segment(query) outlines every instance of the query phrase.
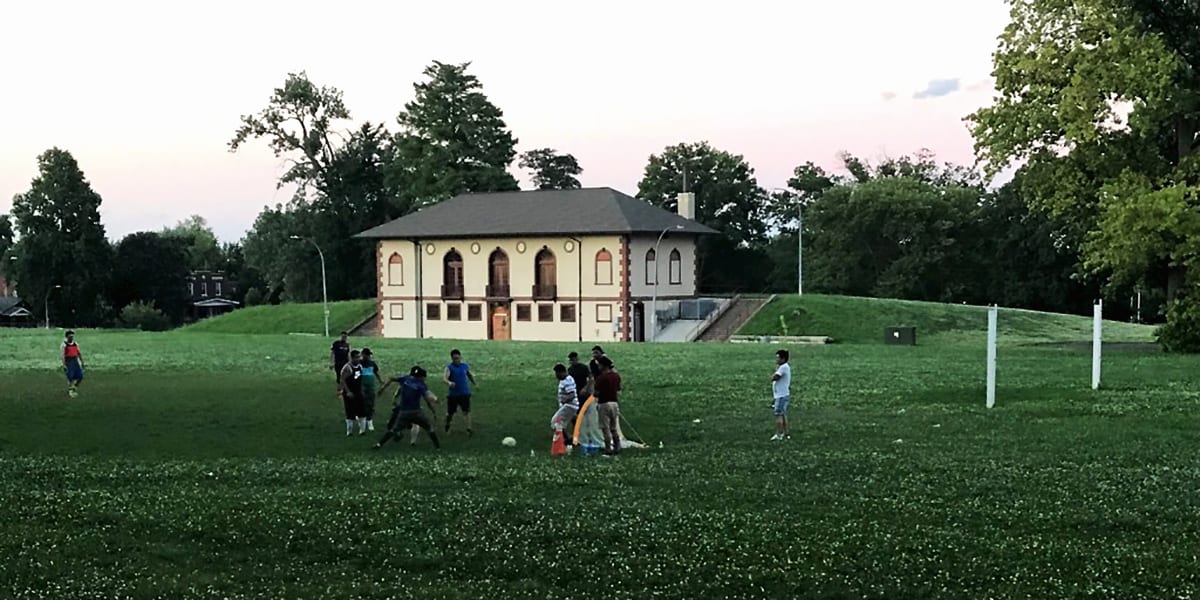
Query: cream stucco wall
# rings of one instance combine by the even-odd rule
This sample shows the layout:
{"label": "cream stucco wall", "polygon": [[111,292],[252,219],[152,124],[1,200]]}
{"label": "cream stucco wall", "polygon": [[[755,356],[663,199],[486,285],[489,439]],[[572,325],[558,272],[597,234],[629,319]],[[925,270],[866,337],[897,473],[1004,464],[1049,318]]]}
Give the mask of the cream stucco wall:
{"label": "cream stucco wall", "polygon": [[[695,270],[696,260],[696,238],[692,236],[668,235],[666,235],[659,246],[657,258],[658,284],[657,296],[662,297],[693,297],[696,292]],[[631,239],[630,244],[631,266],[631,296],[635,298],[650,298],[654,293],[653,276],[647,278],[646,254],[655,246],[658,236],[638,236]],[[669,257],[672,250],[678,250],[680,254],[681,275],[679,284],[671,284]]]}
{"label": "cream stucco wall", "polygon": [[[512,340],[564,340],[609,341],[620,339],[621,332],[613,326],[620,319],[621,269],[621,236],[586,236],[577,242],[565,237],[498,238],[426,240],[420,243],[420,257],[412,241],[389,240],[379,243],[379,296],[382,335],[386,337],[461,339],[487,339],[490,314],[487,293],[489,256],[499,247],[509,258],[511,302],[509,306]],[[557,301],[533,301],[537,254],[544,247],[555,253]],[[453,249],[463,258],[463,297],[461,301],[441,299],[444,257]],[[611,254],[611,279],[603,272],[598,280],[596,258],[601,249]],[[548,321],[539,321],[538,304],[553,305],[553,318]],[[575,305],[576,322],[563,322],[562,305]],[[448,320],[450,303],[460,307],[460,320]],[[518,306],[529,305],[530,320],[520,320]],[[439,319],[429,319],[427,306],[439,305]],[[404,265],[402,274],[389,262],[395,253]],[[471,305],[479,306],[479,320],[470,320]]]}

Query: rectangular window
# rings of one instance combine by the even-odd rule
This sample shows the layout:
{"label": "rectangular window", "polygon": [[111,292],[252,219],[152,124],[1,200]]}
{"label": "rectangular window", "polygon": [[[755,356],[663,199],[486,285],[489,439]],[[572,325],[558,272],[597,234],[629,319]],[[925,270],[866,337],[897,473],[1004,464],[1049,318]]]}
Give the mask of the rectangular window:
{"label": "rectangular window", "polygon": [[208,297],[208,283],[209,282],[205,281],[201,283],[201,287],[202,293],[200,294],[204,297]]}
{"label": "rectangular window", "polygon": [[462,305],[458,303],[450,303],[446,305],[446,319],[449,321],[462,321]]}
{"label": "rectangular window", "polygon": [[538,322],[552,322],[554,313],[554,305],[550,304],[538,304]]}
{"label": "rectangular window", "polygon": [[680,258],[677,254],[673,254],[669,263],[669,270],[670,284],[675,285],[680,285],[682,282],[682,267]]}
{"label": "rectangular window", "polygon": [[403,320],[404,316],[404,305],[401,303],[391,303],[389,306],[389,315],[391,320]]}
{"label": "rectangular window", "polygon": [[188,290],[189,296],[194,296],[195,294],[195,287],[194,282],[189,281],[188,284]]}
{"label": "rectangular window", "polygon": [[435,304],[431,303],[426,305],[427,312],[426,316],[428,320],[440,320],[440,304]]}
{"label": "rectangular window", "polygon": [[482,321],[482,304],[468,304],[468,321]]}
{"label": "rectangular window", "polygon": [[596,307],[596,321],[602,323],[613,322],[612,305],[608,304],[598,304]]}
{"label": "rectangular window", "polygon": [[221,296],[223,293],[222,286],[222,282],[220,281],[216,281],[215,284],[215,292],[217,296]]}
{"label": "rectangular window", "polygon": [[563,304],[560,308],[560,321],[571,323],[576,322],[576,305],[572,304]]}
{"label": "rectangular window", "polygon": [[528,304],[518,304],[516,308],[517,314],[517,321],[531,321],[531,306]]}

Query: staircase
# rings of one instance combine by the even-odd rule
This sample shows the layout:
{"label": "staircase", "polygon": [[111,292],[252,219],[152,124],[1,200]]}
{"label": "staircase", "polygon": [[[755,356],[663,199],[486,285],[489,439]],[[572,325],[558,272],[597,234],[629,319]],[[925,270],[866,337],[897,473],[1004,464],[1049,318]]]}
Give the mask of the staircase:
{"label": "staircase", "polygon": [[377,309],[371,316],[356,325],[349,331],[349,335],[353,337],[371,337],[378,336],[379,316]]}
{"label": "staircase", "polygon": [[732,336],[738,333],[742,326],[747,322],[775,297],[750,297],[738,296],[731,300],[731,305],[715,320],[702,331],[695,341],[711,341],[720,342],[727,341]]}

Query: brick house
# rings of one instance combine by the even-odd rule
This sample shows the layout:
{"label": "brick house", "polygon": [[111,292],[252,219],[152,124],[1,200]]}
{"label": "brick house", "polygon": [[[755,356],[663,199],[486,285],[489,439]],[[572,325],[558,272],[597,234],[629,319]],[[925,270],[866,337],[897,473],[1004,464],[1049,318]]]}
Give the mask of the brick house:
{"label": "brick house", "polygon": [[200,271],[195,271],[189,274],[187,281],[189,300],[189,319],[197,320],[229,312],[240,307],[240,303],[232,299],[237,290],[237,283],[227,278],[224,272]]}
{"label": "brick house", "polygon": [[464,194],[366,231],[355,237],[377,240],[378,330],[383,337],[563,341],[639,341],[655,338],[653,317],[646,323],[652,298],[660,309],[697,297],[697,237],[718,233],[694,220],[694,194],[680,194],[679,213],[673,213],[609,188],[583,189]]}

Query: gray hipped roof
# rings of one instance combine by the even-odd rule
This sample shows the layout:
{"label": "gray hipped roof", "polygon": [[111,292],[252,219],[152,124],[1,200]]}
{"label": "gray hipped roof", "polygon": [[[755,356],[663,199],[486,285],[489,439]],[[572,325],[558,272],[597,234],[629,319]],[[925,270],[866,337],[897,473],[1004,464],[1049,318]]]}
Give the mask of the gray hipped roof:
{"label": "gray hipped roof", "polygon": [[13,316],[17,314],[20,309],[24,308],[24,304],[19,297],[0,297],[0,316]]}
{"label": "gray hipped roof", "polygon": [[358,234],[359,238],[405,239],[421,239],[475,237],[506,237],[528,235],[580,235],[658,233],[681,224],[683,233],[697,235],[714,234],[718,232],[699,223],[609,188],[589,188],[572,190],[549,190],[463,194]]}

